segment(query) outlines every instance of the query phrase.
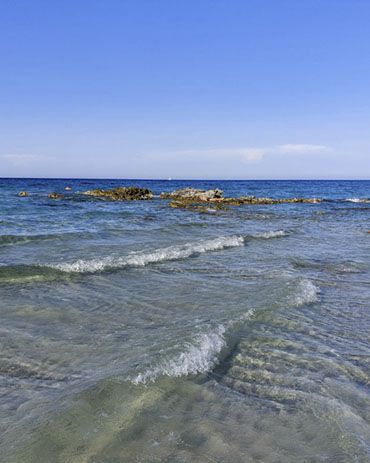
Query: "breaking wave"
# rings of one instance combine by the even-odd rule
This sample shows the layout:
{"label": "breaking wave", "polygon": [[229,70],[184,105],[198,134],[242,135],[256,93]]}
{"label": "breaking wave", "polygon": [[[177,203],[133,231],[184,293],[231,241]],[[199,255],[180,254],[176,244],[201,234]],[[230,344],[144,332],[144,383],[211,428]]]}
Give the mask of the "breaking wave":
{"label": "breaking wave", "polygon": [[74,262],[70,263],[46,264],[45,266],[66,272],[85,273],[91,273],[117,268],[145,266],[152,263],[186,258],[196,254],[225,249],[232,247],[244,246],[244,238],[241,236],[231,236],[229,237],[220,237],[215,239],[204,241],[194,244],[186,244],[159,249],[152,252],[136,252],[124,257],[117,257],[109,256],[99,259],[84,260],[80,259]]}
{"label": "breaking wave", "polygon": [[[270,231],[252,235],[235,235],[200,241],[196,243],[186,243],[182,245],[175,245],[150,251],[133,252],[125,256],[108,256],[100,258],[88,259],[79,259],[72,262],[28,264],[17,264],[0,267],[0,280],[19,281],[47,278],[47,279],[60,277],[64,274],[79,274],[101,272],[111,269],[118,269],[128,267],[142,267],[151,264],[162,262],[187,258],[198,254],[230,248],[243,246],[247,239],[266,239],[289,236],[289,233],[283,230]],[[33,236],[31,239],[49,239],[54,235]],[[12,243],[13,239],[7,236],[4,242],[8,244]],[[15,243],[22,243],[27,242],[28,236],[23,242],[23,237]],[[50,273],[52,269],[55,273]]]}
{"label": "breaking wave", "polygon": [[298,307],[307,304],[313,303],[319,301],[318,294],[320,293],[320,289],[310,280],[306,279],[299,280],[299,282],[294,293],[290,298],[290,299],[294,306]]}
{"label": "breaking wave", "polygon": [[159,376],[163,375],[177,377],[190,374],[203,373],[212,369],[216,363],[217,359],[217,354],[225,347],[226,343],[224,336],[226,329],[223,325],[219,325],[214,333],[204,333],[199,335],[192,343],[188,343],[184,351],[172,358],[168,358],[161,361],[159,365],[139,374],[131,380],[134,384],[144,383],[153,381]]}
{"label": "breaking wave", "polygon": [[218,325],[214,331],[199,334],[190,342],[185,344],[185,348],[181,352],[163,359],[159,364],[149,369],[133,378],[130,378],[131,382],[135,384],[153,382],[160,376],[165,376],[178,377],[201,373],[205,373],[213,369],[218,362],[218,355],[226,345],[225,332],[231,327],[237,323],[250,318],[254,314],[254,309],[251,309],[235,320],[229,322],[224,325],[222,324]]}

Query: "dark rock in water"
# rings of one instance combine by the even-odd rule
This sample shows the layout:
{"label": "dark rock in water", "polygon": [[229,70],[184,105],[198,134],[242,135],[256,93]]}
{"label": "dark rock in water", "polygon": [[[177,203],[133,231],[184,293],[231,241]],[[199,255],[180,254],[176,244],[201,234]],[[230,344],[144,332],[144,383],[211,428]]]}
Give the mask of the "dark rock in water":
{"label": "dark rock in water", "polygon": [[204,201],[210,201],[220,199],[222,198],[222,190],[218,189],[210,190],[204,191],[206,190],[197,189],[189,187],[184,188],[176,190],[170,193],[162,193],[161,196],[162,199],[173,199],[191,201],[197,200]]}
{"label": "dark rock in water", "polygon": [[243,201],[250,202],[256,199],[256,197],[252,195],[248,195],[250,196],[242,196],[238,197],[238,199]]}
{"label": "dark rock in water", "polygon": [[48,197],[54,199],[58,199],[63,197],[62,195],[54,192],[54,193],[49,194]]}
{"label": "dark rock in water", "polygon": [[205,204],[217,204],[216,209],[226,209],[230,206],[253,205],[265,205],[285,203],[320,203],[322,200],[314,198],[272,199],[262,197],[258,198],[253,195],[227,198],[222,196],[222,190],[218,189],[207,191],[188,187],[182,189],[176,190],[170,193],[161,193],[161,199],[172,199],[168,206],[175,208],[198,209],[204,206],[198,206]]}
{"label": "dark rock in water", "polygon": [[295,198],[291,199],[283,199],[277,200],[281,203],[318,203],[322,201],[321,199],[315,198]]}
{"label": "dark rock in water", "polygon": [[84,194],[87,195],[99,197],[108,198],[115,200],[149,200],[152,196],[152,192],[146,188],[132,187],[117,187],[113,190],[103,190],[99,189],[86,191]]}
{"label": "dark rock in water", "polygon": [[18,196],[27,197],[28,197],[31,195],[25,191],[20,191],[18,194]]}
{"label": "dark rock in water", "polygon": [[183,189],[175,190],[170,193],[161,193],[161,199],[169,199],[174,200],[168,204],[170,207],[179,208],[196,209],[195,204],[203,204],[216,203],[218,209],[227,208],[227,206],[256,205],[265,205],[285,203],[318,203],[322,201],[320,199],[312,198],[275,199],[265,198],[258,198],[252,195],[232,198],[223,197],[220,189],[209,190],[207,191],[188,187]]}
{"label": "dark rock in water", "polygon": [[105,195],[103,190],[97,189],[95,190],[88,190],[83,193],[83,194],[93,196],[103,196]]}
{"label": "dark rock in water", "polygon": [[173,208],[183,208],[193,210],[197,210],[200,212],[212,212],[216,210],[225,210],[229,209],[228,207],[220,204],[216,204],[202,205],[192,204],[189,202],[178,200],[172,200],[168,205]]}

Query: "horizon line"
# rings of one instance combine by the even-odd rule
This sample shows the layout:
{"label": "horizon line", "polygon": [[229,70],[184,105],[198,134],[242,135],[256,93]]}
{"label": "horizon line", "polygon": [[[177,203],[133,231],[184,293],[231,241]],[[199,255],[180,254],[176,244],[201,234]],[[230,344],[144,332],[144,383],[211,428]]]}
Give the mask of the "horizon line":
{"label": "horizon line", "polygon": [[141,178],[137,177],[133,178],[103,177],[31,177],[22,177],[0,176],[0,180],[8,180],[12,179],[23,180],[97,180],[139,181],[164,181],[168,182],[181,181],[253,181],[370,181],[370,178],[248,178],[244,179],[206,178]]}

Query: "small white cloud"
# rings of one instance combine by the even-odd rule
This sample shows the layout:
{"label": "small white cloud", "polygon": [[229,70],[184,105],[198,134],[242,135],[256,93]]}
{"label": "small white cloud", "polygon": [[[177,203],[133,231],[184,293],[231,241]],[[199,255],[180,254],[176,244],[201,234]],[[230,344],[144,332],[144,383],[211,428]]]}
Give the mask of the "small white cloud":
{"label": "small white cloud", "polygon": [[333,150],[329,147],[324,145],[301,144],[300,144],[286,144],[282,145],[279,145],[275,147],[278,151],[284,153],[284,152],[289,153],[300,153],[323,152],[328,152]]}
{"label": "small white cloud", "polygon": [[248,148],[242,149],[240,150],[240,154],[243,159],[247,161],[258,161],[262,159],[265,153],[266,152],[264,148],[256,148],[250,147],[252,148]]}
{"label": "small white cloud", "polygon": [[260,148],[245,148],[244,153],[243,159],[246,161],[254,161],[261,160],[266,155],[281,155],[288,154],[286,155],[302,154],[323,153],[333,151],[330,147],[324,145],[302,144],[285,144],[281,145],[277,145]]}

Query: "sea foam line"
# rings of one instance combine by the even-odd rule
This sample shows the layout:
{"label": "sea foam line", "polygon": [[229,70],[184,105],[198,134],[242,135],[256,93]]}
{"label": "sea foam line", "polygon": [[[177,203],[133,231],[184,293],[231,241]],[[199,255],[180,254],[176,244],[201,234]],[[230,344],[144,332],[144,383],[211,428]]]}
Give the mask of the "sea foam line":
{"label": "sea foam line", "polygon": [[165,248],[156,250],[152,252],[136,252],[127,256],[119,257],[108,256],[100,259],[94,259],[88,260],[80,259],[74,262],[70,263],[46,264],[45,266],[60,270],[64,272],[73,273],[90,273],[102,271],[109,268],[139,267],[154,263],[185,258],[189,257],[193,255],[210,251],[220,250],[232,247],[244,246],[244,237],[235,235],[228,237],[220,237],[215,239],[193,243],[188,243],[180,246],[172,246]]}

